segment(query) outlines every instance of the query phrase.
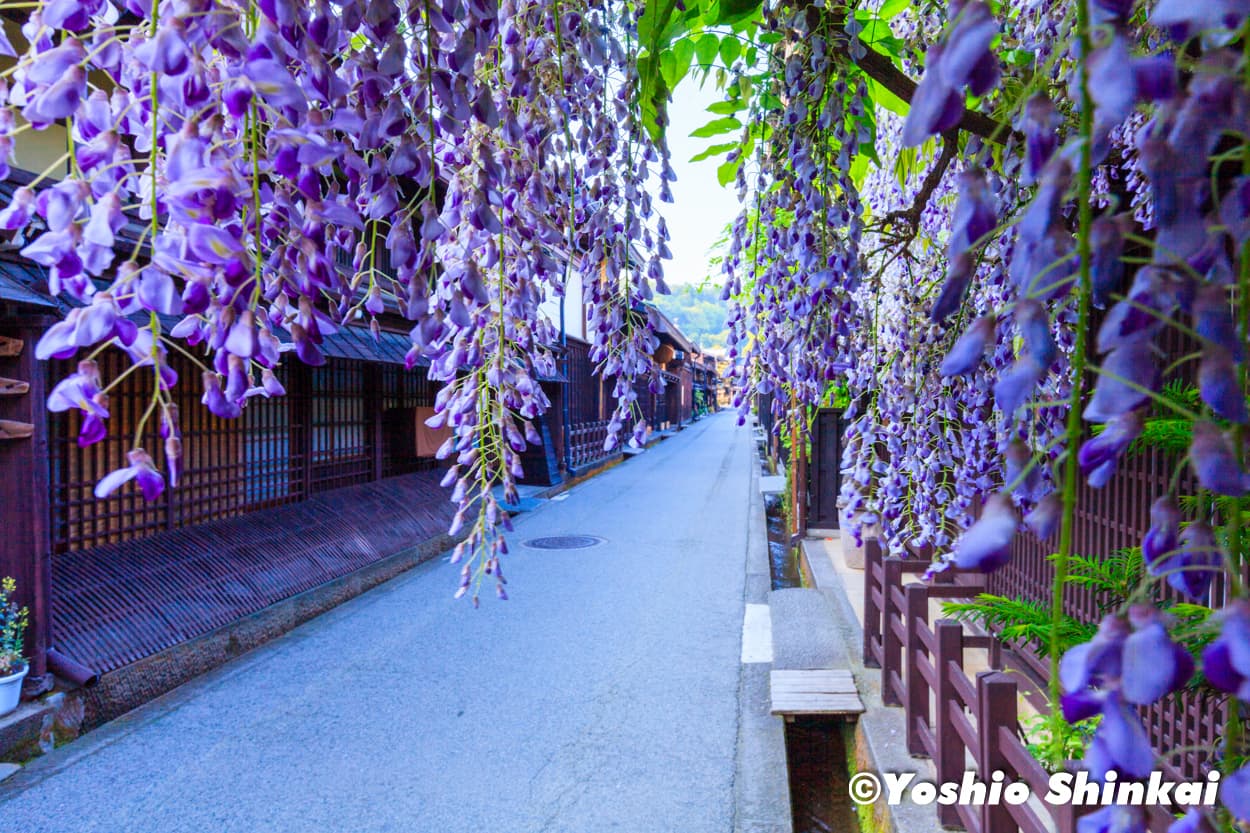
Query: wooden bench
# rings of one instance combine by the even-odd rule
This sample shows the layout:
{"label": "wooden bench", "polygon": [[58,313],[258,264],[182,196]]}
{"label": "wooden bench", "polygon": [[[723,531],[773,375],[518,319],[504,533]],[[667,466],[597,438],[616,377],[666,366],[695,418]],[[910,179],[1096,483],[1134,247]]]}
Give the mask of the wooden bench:
{"label": "wooden bench", "polygon": [[771,714],[785,717],[788,722],[797,716],[832,715],[859,715],[865,710],[859,696],[851,672],[843,669],[818,669],[814,670],[772,670],[770,676]]}

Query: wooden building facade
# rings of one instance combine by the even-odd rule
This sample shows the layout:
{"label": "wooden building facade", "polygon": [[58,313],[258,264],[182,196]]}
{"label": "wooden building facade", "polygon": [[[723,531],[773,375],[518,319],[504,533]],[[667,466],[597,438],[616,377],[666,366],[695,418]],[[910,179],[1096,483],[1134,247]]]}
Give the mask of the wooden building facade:
{"label": "wooden building facade", "polygon": [[[50,413],[45,406],[48,390],[72,369],[72,362],[36,362],[33,349],[43,331],[69,310],[62,301],[47,296],[43,270],[9,250],[0,253],[0,376],[13,381],[0,401],[0,425],[29,426],[29,435],[0,441],[3,498],[0,508],[0,573],[18,579],[20,599],[33,612],[28,646],[33,690],[52,681],[48,672],[81,683],[243,616],[404,548],[404,540],[387,530],[403,529],[432,538],[447,530],[451,509],[431,443],[417,439],[439,387],[420,366],[408,371],[403,362],[410,343],[396,320],[376,338],[364,327],[343,327],[321,345],[328,362],[315,368],[290,359],[277,371],[287,395],[251,398],[238,419],[216,418],[200,402],[199,367],[173,350],[168,361],[182,381],[172,390],[180,415],[184,454],[179,480],[150,504],[132,487],[100,500],[92,492],[102,476],[122,465],[150,399],[149,379],[134,373],[109,392],[109,436],[85,448],[78,445],[79,413]],[[549,486],[620,456],[603,448],[613,404],[610,383],[596,377],[586,342],[571,337],[559,350],[561,375],[541,381],[553,404],[539,424],[544,443],[526,454],[526,482]],[[676,427],[695,418],[695,377],[706,383],[694,346],[668,321],[654,359],[667,384],[659,393],[640,382],[639,415],[657,430]],[[106,349],[97,356],[105,379],[117,378],[129,360],[117,350]],[[162,445],[153,422],[140,440],[163,471]],[[404,500],[380,501],[378,488]],[[273,530],[285,530],[287,540],[274,541]]]}

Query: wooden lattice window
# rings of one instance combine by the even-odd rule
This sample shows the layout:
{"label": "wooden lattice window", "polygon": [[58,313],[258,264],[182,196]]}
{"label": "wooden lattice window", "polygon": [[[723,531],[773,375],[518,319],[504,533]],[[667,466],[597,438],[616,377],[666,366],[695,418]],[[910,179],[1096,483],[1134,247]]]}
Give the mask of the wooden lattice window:
{"label": "wooden lattice window", "polygon": [[310,490],[315,493],[373,480],[373,415],[366,407],[366,363],[358,361],[339,360],[313,369],[310,375],[311,433],[311,463]]}
{"label": "wooden lattice window", "polygon": [[[181,379],[171,394],[179,409],[184,453],[180,480],[153,503],[146,503],[134,488],[128,485],[103,501],[93,495],[95,484],[110,471],[126,464],[126,452],[135,445],[137,426],[150,401],[152,380],[142,369],[131,374],[109,393],[109,437],[83,449],[76,444],[81,422],[78,412],[49,414],[52,495],[51,522],[54,550],[62,552],[144,537],[158,531],[202,523],[302,499],[304,492],[302,448],[307,422],[307,401],[297,389],[278,399],[251,398],[240,419],[226,420],[213,415],[200,403],[199,368],[176,352],[168,360]],[[157,466],[166,471],[163,444],[151,417],[139,442],[153,457]],[[103,379],[117,378],[130,363],[119,351],[107,350],[98,356]],[[55,381],[71,371],[70,363],[60,363],[52,370]]]}
{"label": "wooden lattice window", "polygon": [[437,462],[431,457],[419,455],[416,447],[415,436],[419,408],[433,408],[436,384],[430,380],[424,367],[410,371],[399,365],[383,365],[378,368],[382,431],[382,475],[386,477],[434,468]]}

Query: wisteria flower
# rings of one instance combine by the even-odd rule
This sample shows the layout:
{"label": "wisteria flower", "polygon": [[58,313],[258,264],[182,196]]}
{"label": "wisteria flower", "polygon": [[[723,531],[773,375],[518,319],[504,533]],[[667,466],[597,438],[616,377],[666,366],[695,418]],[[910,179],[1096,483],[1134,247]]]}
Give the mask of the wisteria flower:
{"label": "wisteria flower", "polygon": [[1190,466],[1202,487],[1216,493],[1235,497],[1240,496],[1250,491],[1250,477],[1239,468],[1232,438],[1211,421],[1201,420],[1193,425],[1193,436],[1189,451]]}
{"label": "wisteria flower", "polygon": [[982,363],[995,335],[996,322],[993,316],[982,316],[974,321],[956,341],[941,363],[939,371],[943,377],[961,376],[971,372]]}
{"label": "wisteria flower", "polygon": [[1209,682],[1215,687],[1233,694],[1241,700],[1250,703],[1250,603],[1240,599],[1214,615],[1213,621],[1220,625],[1220,635],[1204,649],[1202,660],[1203,672]]}
{"label": "wisteria flower", "polygon": [[1222,780],[1220,795],[1223,804],[1235,818],[1243,822],[1250,821],[1250,764],[1247,764]]}
{"label": "wisteria flower", "polygon": [[1179,508],[1170,496],[1165,496],[1158,499],[1151,505],[1150,512],[1151,525],[1143,539],[1141,546],[1143,559],[1149,565],[1166,556],[1172,555],[1179,541],[1179,532],[1181,520],[1181,513]]}
{"label": "wisteria flower", "polygon": [[1061,659],[1060,675],[1065,694],[1062,703],[1066,719],[1073,721],[1101,713],[1102,717],[1086,755],[1085,762],[1092,776],[1102,781],[1111,770],[1133,777],[1146,777],[1154,767],[1154,756],[1140,720],[1130,706],[1149,704],[1184,685],[1192,675],[1194,666],[1188,651],[1170,639],[1161,613],[1151,606],[1138,605],[1130,608],[1127,618],[1115,615],[1104,618],[1094,638],[1067,651]]}
{"label": "wisteria flower", "polygon": [[1017,529],[1017,516],[1010,497],[999,492],[988,497],[981,516],[956,542],[953,553],[954,564],[963,569],[975,569],[984,572],[990,572],[1002,567],[1010,560],[1011,544]]}
{"label": "wisteria flower", "polygon": [[1149,563],[1148,567],[1151,575],[1164,575],[1169,585],[1192,599],[1199,601],[1205,600],[1210,586],[1223,561],[1223,555],[1210,526],[1201,521],[1190,524],[1179,534],[1176,547],[1172,552]]}
{"label": "wisteria flower", "polygon": [[112,471],[97,483],[94,493],[97,498],[105,498],[111,495],[124,484],[133,480],[137,482],[145,500],[154,501],[165,489],[164,479],[155,467],[150,455],[142,449],[132,449],[127,455],[130,466]]}
{"label": "wisteria flower", "polygon": [[1045,540],[1050,538],[1058,531],[1062,518],[1063,505],[1061,497],[1056,493],[1052,492],[1041,499],[1036,504],[1025,516],[1023,521],[1026,526],[1038,539]]}

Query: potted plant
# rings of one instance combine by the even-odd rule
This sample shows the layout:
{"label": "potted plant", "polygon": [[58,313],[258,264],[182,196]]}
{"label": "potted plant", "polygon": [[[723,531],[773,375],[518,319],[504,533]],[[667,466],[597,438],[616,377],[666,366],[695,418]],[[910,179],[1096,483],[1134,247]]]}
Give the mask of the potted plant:
{"label": "potted plant", "polygon": [[16,590],[16,581],[11,577],[5,577],[0,583],[0,715],[8,714],[16,708],[20,700],[22,683],[30,667],[22,655],[25,630],[28,623],[28,609],[24,607],[19,608],[13,598]]}
{"label": "potted plant", "polygon": [[[865,570],[865,551],[863,543],[856,543],[855,539],[851,532],[852,525],[850,509],[844,504],[839,506],[840,540],[841,538],[843,556],[847,567],[858,570]],[[863,524],[861,531],[861,541],[865,541],[879,537],[876,524]]]}

